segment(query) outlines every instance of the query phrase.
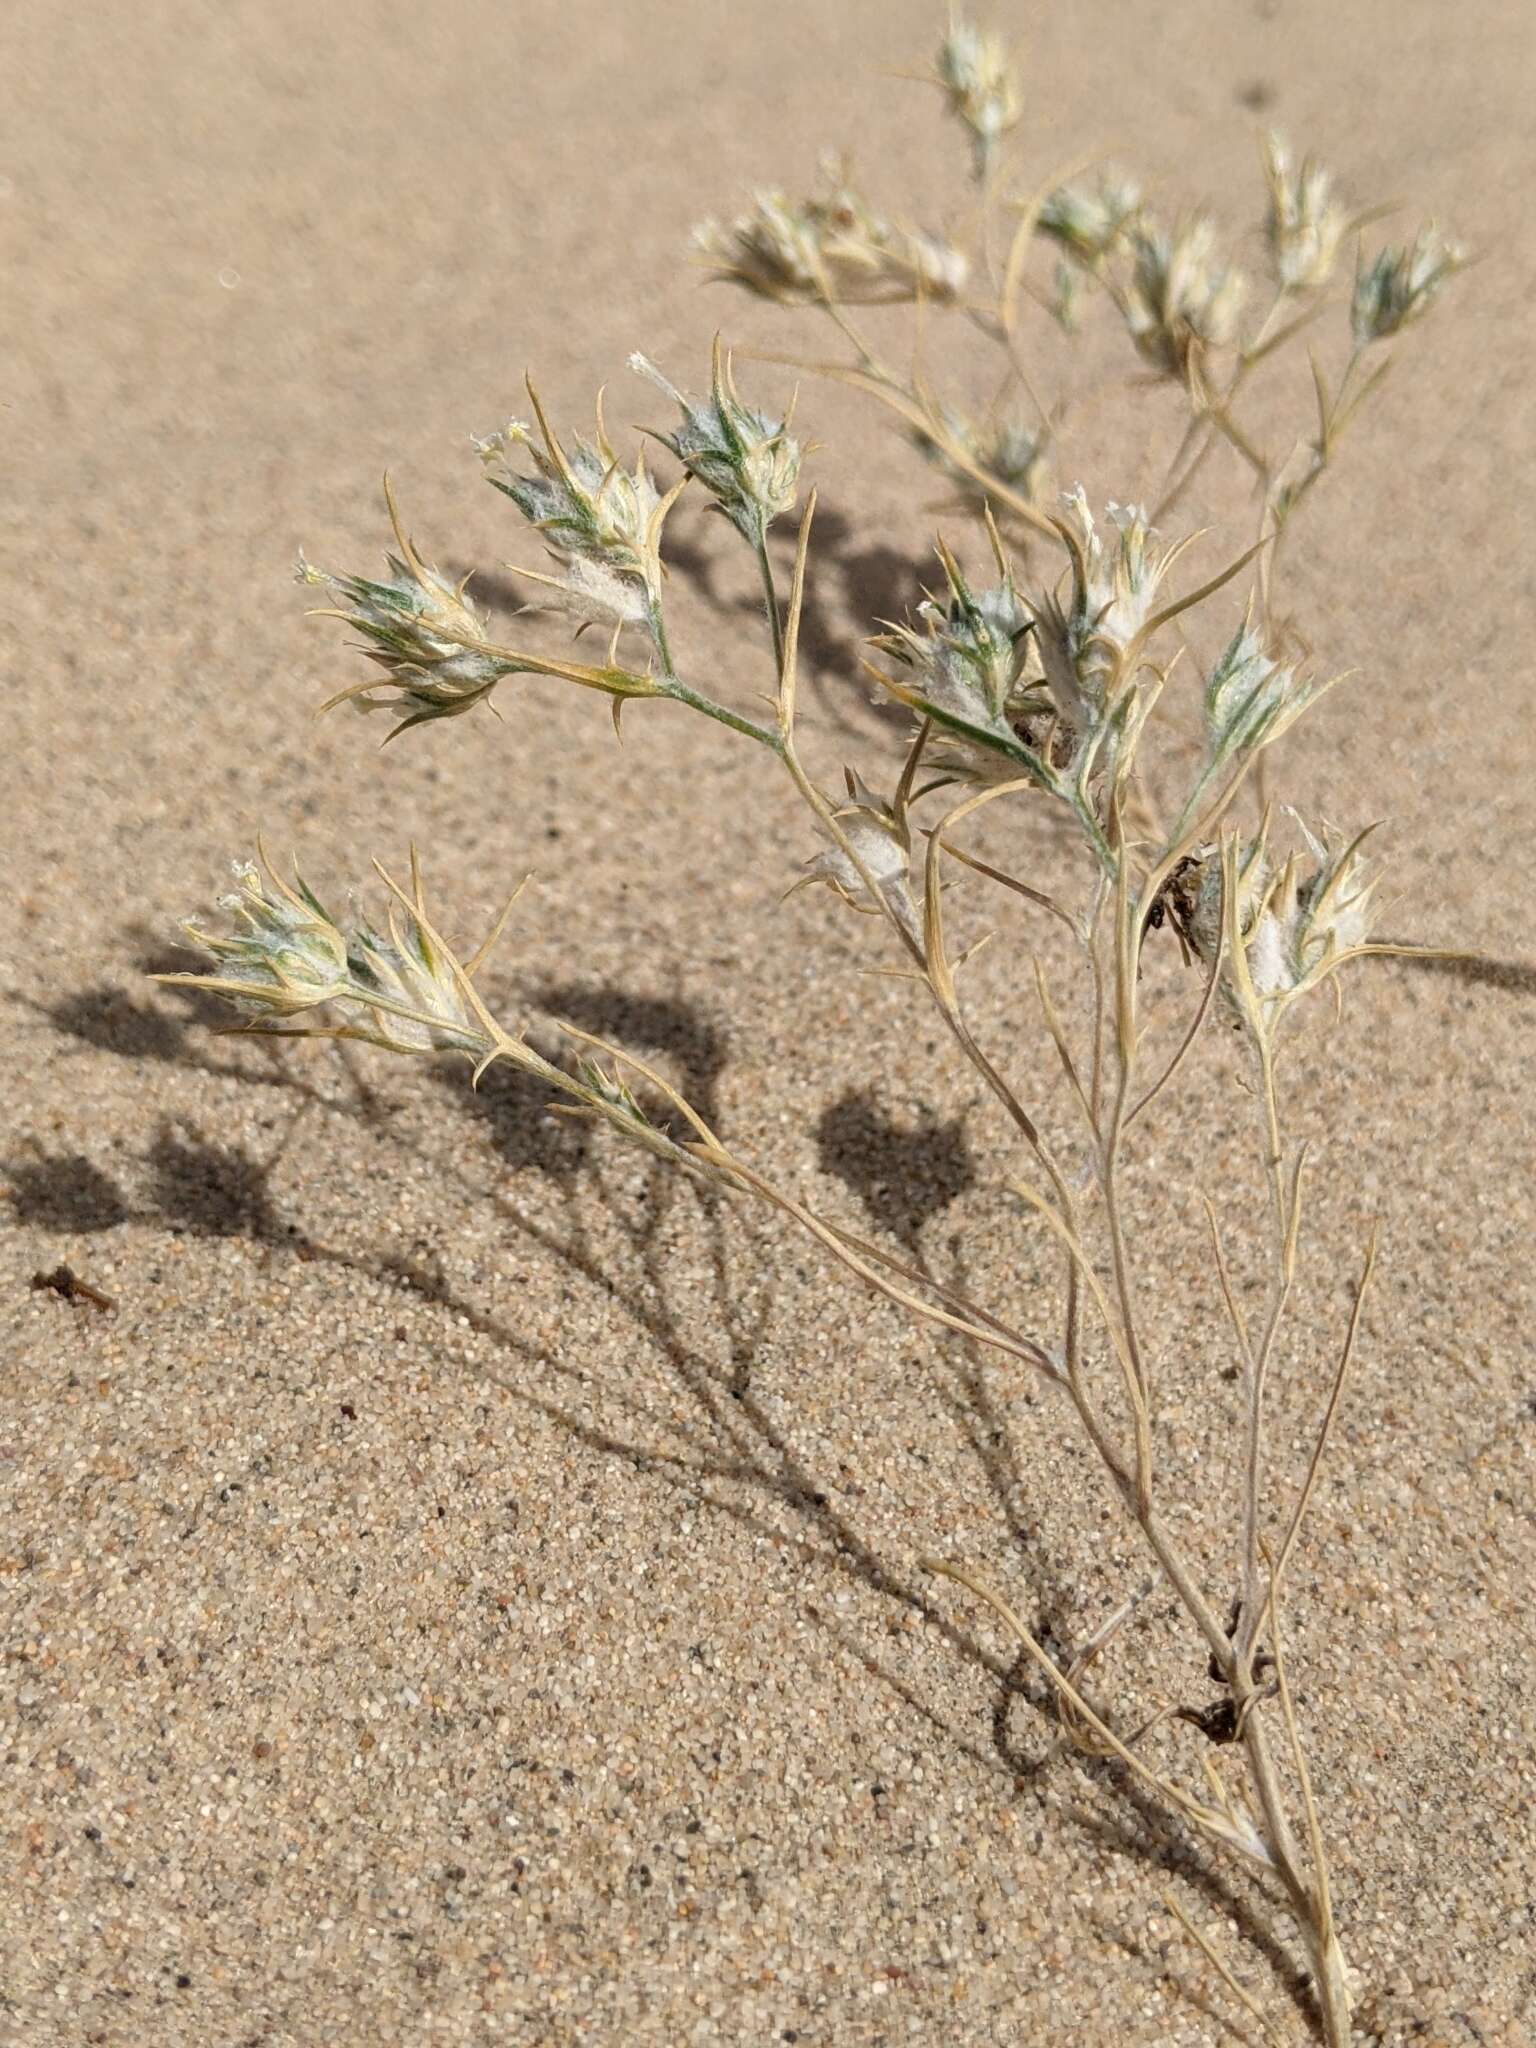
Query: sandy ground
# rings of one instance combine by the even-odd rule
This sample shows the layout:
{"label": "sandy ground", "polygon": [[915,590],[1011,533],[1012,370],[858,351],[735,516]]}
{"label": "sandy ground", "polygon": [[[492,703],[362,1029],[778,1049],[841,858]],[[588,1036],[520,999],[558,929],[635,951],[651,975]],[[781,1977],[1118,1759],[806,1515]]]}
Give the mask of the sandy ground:
{"label": "sandy ground", "polygon": [[[5,585],[1,1499],[0,2039],[12,2044],[925,2043],[1208,2043],[1241,2018],[1161,1907],[1168,1886],[1297,2040],[1283,1920],[1104,1769],[1069,1756],[995,1620],[916,1567],[927,1549],[971,1558],[1062,1643],[1080,1640],[1141,1577],[1137,1552],[1048,1401],[856,1296],[771,1220],[709,1206],[501,1082],[470,1098],[461,1072],[215,1039],[203,1011],[143,979],[259,828],[335,890],[415,836],[462,932],[528,867],[538,875],[486,984],[507,1017],[567,1015],[672,1064],[755,1159],[871,1231],[1018,1300],[1050,1285],[1050,1260],[1000,1197],[1001,1134],[903,986],[860,977],[876,942],[824,893],[777,899],[811,844],[788,800],[723,733],[662,710],[614,744],[601,706],[540,684],[378,756],[376,727],[311,711],[357,669],[285,581],[296,543],[338,567],[377,561],[385,465],[440,560],[491,568],[516,547],[511,510],[477,481],[465,438],[516,408],[525,364],[571,423],[607,378],[615,421],[659,416],[622,367],[636,345],[697,383],[713,326],[767,346],[826,344],[681,268],[690,222],[848,142],[890,204],[952,219],[965,201],[954,148],[918,86],[886,77],[929,47],[927,4],[141,4],[11,7],[1,33]],[[1519,2044],[1536,2013],[1531,1298],[1532,791],[1528,123],[1533,37],[1517,4],[1185,4],[1041,9],[1029,26],[1028,161],[1041,173],[1098,147],[1252,218],[1255,121],[1270,117],[1346,170],[1351,192],[1437,209],[1487,255],[1416,341],[1295,556],[1293,594],[1328,666],[1363,670],[1286,749],[1284,785],[1340,821],[1384,816],[1396,931],[1486,949],[1498,971],[1362,970],[1337,1027],[1320,1018],[1294,1071],[1295,1126],[1318,1144],[1309,1274],[1278,1411],[1277,1456],[1298,1470],[1368,1217],[1383,1219],[1383,1275],[1294,1604],[1291,1647],[1369,2041]],[[1233,1414],[1193,1191],[1212,1187],[1234,1215],[1258,1200],[1228,1059],[1172,1108],[1133,1199],[1167,1228],[1144,1282],[1163,1382],[1163,1453],[1187,1538],[1219,1584],[1230,1549]],[[826,496],[806,696],[819,759],[889,760],[893,739],[851,678],[856,635],[911,598],[935,496],[850,396],[808,384],[800,402]],[[686,616],[688,660],[744,704],[763,681],[746,580],[695,508],[677,536],[720,563]],[[1105,1680],[1132,1702],[1204,1698],[1199,1658],[1156,1601]],[[977,1020],[1027,1078],[1048,1068],[1014,954],[995,947],[973,970]],[[1141,444],[1089,426],[1082,472],[1097,498],[1141,487]],[[63,1262],[116,1303],[108,1313],[29,1284]]]}

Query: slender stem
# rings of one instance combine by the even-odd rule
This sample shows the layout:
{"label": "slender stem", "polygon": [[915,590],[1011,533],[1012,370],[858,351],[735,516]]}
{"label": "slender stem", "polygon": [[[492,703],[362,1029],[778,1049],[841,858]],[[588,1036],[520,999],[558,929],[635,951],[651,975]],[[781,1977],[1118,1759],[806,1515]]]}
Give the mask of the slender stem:
{"label": "slender stem", "polygon": [[773,753],[782,756],[784,749],[783,738],[776,729],[759,724],[729,709],[683,683],[675,676],[670,674],[659,681],[659,694],[699,711],[731,729],[763,744]]}
{"label": "slender stem", "polygon": [[766,529],[760,525],[755,541],[754,550],[758,564],[768,618],[771,627],[775,670],[776,676],[782,672],[784,660],[784,628],[777,595],[774,573],[766,542]]}
{"label": "slender stem", "polygon": [[1288,1302],[1294,1270],[1296,1207],[1300,1199],[1300,1165],[1294,1190],[1288,1201],[1285,1186],[1283,1150],[1271,1048],[1265,1042],[1260,1049],[1261,1088],[1267,1176],[1270,1188],[1276,1278],[1270,1308],[1249,1374],[1248,1407],[1243,1495],[1242,1622],[1237,1639],[1239,1666],[1245,1667],[1252,1654],[1264,1605],[1260,1589],[1260,1515],[1264,1470],[1265,1396],[1269,1363]]}

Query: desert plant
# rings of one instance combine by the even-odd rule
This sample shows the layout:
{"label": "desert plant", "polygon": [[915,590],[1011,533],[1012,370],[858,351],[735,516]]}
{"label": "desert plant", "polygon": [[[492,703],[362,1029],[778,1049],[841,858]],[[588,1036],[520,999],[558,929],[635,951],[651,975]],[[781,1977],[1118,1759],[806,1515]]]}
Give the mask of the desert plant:
{"label": "desert plant", "polygon": [[[332,914],[302,880],[241,864],[227,934],[187,927],[216,970],[172,977],[227,997],[252,1031],[363,1040],[393,1051],[512,1063],[624,1138],[807,1231],[837,1266],[917,1318],[1002,1355],[1045,1387],[1086,1441],[1200,1643],[1220,1697],[1201,1711],[1170,1708],[1134,1732],[1090,1696],[1088,1671],[1135,1602],[1064,1669],[1007,1602],[960,1562],[931,1561],[993,1606],[1050,1683],[1063,1731],[1088,1753],[1114,1758],[1177,1816],[1273,1886],[1298,1923],[1325,2039],[1349,2041],[1351,1989],[1332,1908],[1328,1861],[1285,1660],[1284,1600],[1349,1367],[1376,1248],[1365,1248],[1306,1467],[1277,1489],[1266,1437],[1266,1391],[1301,1260],[1305,1148],[1285,1135],[1285,1056],[1314,993],[1362,955],[1406,950],[1373,938],[1365,832],[1342,838],[1251,798],[1264,755],[1328,689],[1274,622],[1275,545],[1383,372],[1370,353],[1423,313],[1461,257],[1433,231],[1358,266],[1345,371],[1332,383],[1315,359],[1316,436],[1279,463],[1260,450],[1235,409],[1251,374],[1320,315],[1350,221],[1319,168],[1266,145],[1273,304],[1244,330],[1241,282],[1203,218],[1161,227],[1120,173],[1012,199],[1001,152],[1022,100],[999,45],[953,22],[935,70],[947,107],[967,129],[986,203],[976,252],[886,220],[837,179],[814,201],[762,197],[748,216],[701,236],[715,267],[759,294],[820,308],[857,350],[835,373],[877,396],[976,502],[982,575],[940,542],[935,591],[874,639],[870,675],[913,719],[901,761],[850,769],[837,792],[806,766],[797,716],[798,648],[815,494],[801,513],[792,581],[781,598],[769,530],[797,504],[803,450],[784,419],[745,401],[717,342],[707,395],[688,397],[641,355],[630,360],[678,409],[658,439],[683,471],[670,491],[622,461],[606,435],[561,441],[529,383],[536,428],[515,420],[477,445],[483,468],[547,548],[539,600],[607,633],[606,657],[590,664],[503,643],[471,596],[421,557],[385,488],[396,545],[381,581],[299,567],[363,641],[377,672],[340,695],[397,717],[390,734],[476,710],[509,676],[548,676],[608,698],[616,725],[627,703],[666,700],[716,720],[802,800],[823,842],[799,875],[884,924],[895,958],[987,1089],[1006,1136],[998,1174],[1060,1249],[1061,1297],[1048,1318],[1032,1302],[978,1300],[772,1182],[665,1079],[622,1048],[567,1024],[565,1057],[546,1055],[494,1017],[474,980],[491,940],[466,958],[430,913],[414,853],[407,882],[378,870],[389,900],[384,925]],[[1127,1226],[1125,1171],[1183,1068],[1218,1019],[1239,1036],[1252,1078],[1263,1197],[1234,1221],[1268,1243],[1269,1292],[1256,1321],[1243,1311],[1214,1208],[1208,1221],[1242,1403],[1237,1522],[1229,1583],[1213,1587],[1177,1533],[1159,1473],[1159,1363],[1138,1306],[1138,1275],[1159,1249]],[[1061,407],[1038,406],[1038,432],[977,418],[881,362],[850,321],[848,305],[907,300],[945,307],[999,340],[1019,393],[1033,392],[1020,345],[1024,304],[1074,318],[1081,285],[1106,295],[1141,362],[1181,394],[1189,416],[1156,515],[1166,519],[1215,448],[1229,446],[1258,481],[1259,530],[1226,564],[1194,581],[1145,510],[1113,504],[1099,517],[1081,486],[1051,505],[1042,472],[1056,454]],[[1021,959],[1072,1102],[1073,1132],[1057,1134],[1006,1058],[983,1044],[962,996],[950,884],[998,888],[1063,929],[1081,970],[1076,1031],[1027,946]],[[692,479],[756,561],[776,689],[766,717],[701,689],[673,648],[663,570],[667,514]],[[1256,587],[1195,688],[1174,678],[1191,621],[1223,611],[1246,568]],[[1015,873],[999,849],[1042,814],[1055,822],[1058,876]],[[1199,1774],[1152,1760],[1151,1728],[1180,1714],[1205,1744]],[[1164,977],[1143,977],[1144,948],[1157,930],[1193,970],[1186,1001],[1169,1018]],[[1000,262],[986,223],[1011,206],[1017,219]],[[1031,278],[1030,257],[1043,244],[1060,268],[1048,286]],[[978,266],[996,289],[984,306],[965,297]],[[1224,1964],[1212,1956],[1232,1992],[1273,2031]]]}

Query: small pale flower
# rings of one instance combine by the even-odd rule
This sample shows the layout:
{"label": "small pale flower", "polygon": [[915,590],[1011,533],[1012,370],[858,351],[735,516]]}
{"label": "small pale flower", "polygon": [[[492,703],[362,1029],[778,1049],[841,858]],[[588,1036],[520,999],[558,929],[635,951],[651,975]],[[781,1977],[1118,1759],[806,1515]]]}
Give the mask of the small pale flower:
{"label": "small pale flower", "polygon": [[1352,223],[1333,197],[1331,175],[1311,157],[1296,168],[1286,144],[1278,135],[1269,134],[1264,146],[1264,166],[1270,201],[1265,228],[1276,279],[1287,292],[1315,290],[1326,284],[1333,272],[1339,248]]}
{"label": "small pale flower", "polygon": [[895,226],[873,212],[849,185],[840,166],[824,166],[825,189],[817,195],[793,201],[777,190],[758,194],[752,210],[729,223],[709,219],[696,228],[693,242],[716,276],[780,302],[893,303],[920,297],[942,301],[957,298],[965,286],[969,267],[962,253],[945,242],[914,229]]}
{"label": "small pale flower", "polygon": [[1201,353],[1226,345],[1233,337],[1246,283],[1238,271],[1215,261],[1215,229],[1209,220],[1199,217],[1178,224],[1171,233],[1151,227],[1139,227],[1133,232],[1134,270],[1127,296],[1127,324],[1137,349],[1148,361],[1172,376],[1187,377]]}
{"label": "small pale flower", "polygon": [[277,875],[262,856],[260,863],[238,862],[232,866],[237,888],[219,899],[219,907],[232,915],[234,930],[211,934],[190,920],[181,927],[194,944],[214,958],[218,970],[210,976],[171,975],[162,979],[193,983],[221,996],[249,1019],[285,1019],[333,1000],[345,992],[348,981],[347,946],[343,933],[298,876],[292,888]]}
{"label": "small pale flower", "polygon": [[802,453],[799,442],[787,432],[787,421],[744,407],[735,388],[730,362],[717,341],[713,350],[711,396],[697,401],[686,397],[640,352],[629,357],[631,369],[650,380],[673,399],[683,413],[682,424],[671,433],[656,436],[717,501],[723,511],[749,542],[759,544],[773,521],[794,504]]}
{"label": "small pale flower", "polygon": [[935,62],[935,72],[950,114],[970,132],[977,179],[987,175],[998,140],[1016,124],[1020,115],[1020,91],[1005,48],[998,38],[955,17],[940,45]]}
{"label": "small pale flower", "polygon": [[910,683],[876,672],[883,685],[900,700],[925,713],[968,730],[1012,739],[1009,717],[1017,712],[1018,695],[1029,687],[1025,671],[1031,618],[1007,573],[998,585],[974,593],[948,551],[939,550],[949,587],[947,600],[925,599],[916,610],[922,629],[899,624],[873,643],[910,672]]}
{"label": "small pale flower", "polygon": [[392,901],[384,934],[360,916],[347,935],[351,991],[338,1007],[351,1021],[351,1034],[404,1054],[456,1050],[479,1053],[488,1049],[485,1030],[468,1005],[459,965],[419,918]]}
{"label": "small pale flower", "polygon": [[1363,261],[1357,271],[1352,302],[1352,325],[1355,344],[1360,349],[1390,336],[1425,315],[1447,281],[1468,261],[1461,246],[1446,239],[1433,221],[1422,226],[1411,246],[1385,247],[1367,266]]}
{"label": "small pale flower", "polygon": [[455,586],[419,556],[403,529],[387,479],[384,490],[399,555],[386,555],[391,580],[382,582],[321,571],[300,555],[296,575],[300,583],[326,588],[344,602],[328,610],[366,636],[368,657],[385,670],[388,681],[357,684],[333,697],[324,708],[348,699],[363,710],[388,709],[406,713],[396,732],[429,720],[457,716],[475,707],[516,665],[490,644],[483,615],[466,593],[467,577]]}
{"label": "small pale flower", "polygon": [[1078,262],[1093,268],[1122,247],[1139,219],[1143,199],[1137,183],[1107,166],[1092,185],[1084,183],[1064,185],[1051,192],[1039,207],[1035,228]]}
{"label": "small pale flower", "polygon": [[[1277,866],[1271,862],[1264,834],[1232,853],[1230,873],[1235,877],[1236,902],[1225,911],[1227,930],[1237,929],[1243,953],[1240,972],[1228,965],[1223,978],[1227,997],[1258,1037],[1269,1038],[1291,1003],[1326,980],[1338,967],[1370,948],[1370,906],[1376,880],[1368,875],[1360,852],[1366,833],[1340,846],[1317,836],[1298,818],[1306,853],[1293,853]],[[1215,957],[1223,912],[1223,859],[1218,849],[1204,848],[1189,933],[1197,952],[1208,961]]]}

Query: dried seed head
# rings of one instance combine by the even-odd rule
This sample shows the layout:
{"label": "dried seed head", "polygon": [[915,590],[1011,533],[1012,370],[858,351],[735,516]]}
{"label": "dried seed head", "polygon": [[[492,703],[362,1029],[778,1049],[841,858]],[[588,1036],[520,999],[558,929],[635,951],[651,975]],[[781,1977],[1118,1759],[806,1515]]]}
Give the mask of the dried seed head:
{"label": "dried seed head", "polygon": [[1198,217],[1179,223],[1171,233],[1145,225],[1133,231],[1134,269],[1127,295],[1127,323],[1136,347],[1148,361],[1168,374],[1186,378],[1201,354],[1231,341],[1247,283],[1235,269],[1215,262],[1215,230],[1210,220]]}
{"label": "dried seed head", "polygon": [[[920,927],[910,884],[910,830],[904,814],[872,792],[853,769],[844,770],[849,800],[833,813],[839,829],[885,903],[905,929],[915,937]],[[806,871],[794,889],[825,881],[848,905],[863,913],[878,914],[855,860],[841,844],[834,844],[804,864]]]}
{"label": "dried seed head", "polygon": [[[617,632],[627,625],[651,626],[660,600],[662,526],[677,492],[660,497],[640,458],[633,472],[626,470],[606,437],[600,407],[595,442],[576,439],[568,453],[554,435],[530,383],[529,389],[544,445],[538,446],[526,424],[512,419],[504,429],[475,443],[489,481],[511,498],[525,518],[540,531],[561,572],[554,577],[518,571],[552,590],[550,602],[588,622],[605,624]],[[521,455],[533,463],[532,475],[514,466]]]}
{"label": "dried seed head", "polygon": [[1270,197],[1265,229],[1276,279],[1287,292],[1314,290],[1324,285],[1332,275],[1341,242],[1350,229],[1350,218],[1331,195],[1331,175],[1310,156],[1297,168],[1283,139],[1271,132],[1264,143],[1264,169]]}
{"label": "dried seed head", "polygon": [[[1223,969],[1226,996],[1258,1038],[1269,1039],[1289,1006],[1370,945],[1370,903],[1376,880],[1368,875],[1360,850],[1367,834],[1337,845],[1325,831],[1321,839],[1296,817],[1306,848],[1274,865],[1267,842],[1267,823],[1249,845],[1232,850],[1227,885],[1234,888],[1234,901],[1224,909],[1227,935],[1236,934],[1242,950],[1241,964]],[[1223,857],[1220,849],[1204,848],[1190,935],[1202,958],[1214,959],[1223,913]]]}
{"label": "dried seed head", "polygon": [[971,134],[975,174],[979,180],[987,175],[999,139],[1018,123],[1021,107],[1019,87],[1006,51],[999,39],[954,16],[935,56],[935,74],[950,112]]}
{"label": "dried seed head", "polygon": [[1389,337],[1426,314],[1444,285],[1468,261],[1464,248],[1444,237],[1433,221],[1421,227],[1411,246],[1385,247],[1367,266],[1362,259],[1356,275],[1352,305],[1353,336],[1358,349]]}
{"label": "dried seed head", "polygon": [[1092,185],[1083,183],[1060,186],[1042,202],[1036,220],[1036,231],[1054,241],[1075,260],[1092,268],[1122,248],[1141,217],[1142,196],[1137,183],[1110,167],[1103,168]]}
{"label": "dried seed head", "polygon": [[787,423],[743,406],[735,388],[730,359],[715,341],[710,397],[696,401],[685,396],[641,352],[630,355],[630,369],[652,381],[677,403],[684,417],[675,432],[656,436],[717,501],[723,511],[749,542],[759,544],[773,520],[794,504],[802,455],[801,445],[787,431]]}
{"label": "dried seed head", "polygon": [[974,510],[986,502],[986,487],[957,461],[954,450],[960,449],[986,475],[1032,501],[1040,501],[1049,489],[1049,468],[1042,441],[1023,421],[1013,415],[977,421],[949,406],[938,407],[934,433],[917,426],[909,429],[910,439],[924,457],[955,484],[963,500]]}
{"label": "dried seed head", "polygon": [[873,212],[850,186],[840,164],[823,165],[824,191],[796,201],[776,191],[758,194],[751,211],[728,223],[708,219],[695,230],[693,243],[717,277],[740,284],[758,295],[783,302],[890,303],[920,298],[954,300],[964,288],[969,267],[961,251],[918,230],[894,226]]}
{"label": "dried seed head", "polygon": [[384,488],[399,555],[386,555],[392,579],[386,583],[321,571],[300,555],[295,580],[330,590],[343,604],[328,610],[367,637],[369,657],[387,672],[388,683],[364,683],[337,694],[326,707],[347,699],[363,710],[388,709],[406,713],[397,731],[431,719],[456,716],[474,708],[515,665],[491,647],[482,614],[466,593],[467,578],[455,586],[421,558],[402,528],[387,478]]}

